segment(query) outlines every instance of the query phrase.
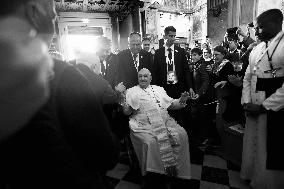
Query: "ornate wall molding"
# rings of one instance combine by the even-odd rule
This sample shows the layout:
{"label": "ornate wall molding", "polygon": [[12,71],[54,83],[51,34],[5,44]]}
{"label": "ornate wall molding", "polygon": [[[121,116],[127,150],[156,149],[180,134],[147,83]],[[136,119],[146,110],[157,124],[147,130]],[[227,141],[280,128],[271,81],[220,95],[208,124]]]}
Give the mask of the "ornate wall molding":
{"label": "ornate wall molding", "polygon": [[55,0],[56,4],[56,10],[59,12],[93,12],[91,13],[98,12],[123,12],[128,11],[129,7],[132,3],[132,1],[124,0],[71,0],[73,1],[67,0]]}

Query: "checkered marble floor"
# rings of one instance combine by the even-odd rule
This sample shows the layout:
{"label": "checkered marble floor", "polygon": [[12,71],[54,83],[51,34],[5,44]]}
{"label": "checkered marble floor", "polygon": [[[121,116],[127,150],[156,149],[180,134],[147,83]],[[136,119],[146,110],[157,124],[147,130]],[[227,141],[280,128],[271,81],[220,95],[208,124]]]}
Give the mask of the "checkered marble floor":
{"label": "checkered marble floor", "polygon": [[[249,189],[250,187],[243,182],[240,178],[239,174],[240,168],[230,162],[225,160],[215,153],[215,152],[207,150],[202,151],[198,150],[191,150],[191,167],[192,179],[188,182],[188,186],[184,188],[193,189]],[[108,184],[108,189],[141,189],[141,176],[139,170],[134,170],[129,168],[128,158],[127,154],[123,153],[121,155],[120,161],[113,170],[108,171],[105,176],[105,180]]]}

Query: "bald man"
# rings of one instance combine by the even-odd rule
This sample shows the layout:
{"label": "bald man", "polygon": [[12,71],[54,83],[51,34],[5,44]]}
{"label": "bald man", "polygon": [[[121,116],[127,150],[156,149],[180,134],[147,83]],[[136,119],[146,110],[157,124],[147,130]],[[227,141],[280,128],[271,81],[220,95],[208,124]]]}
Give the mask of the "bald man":
{"label": "bald man", "polygon": [[[183,93],[179,99],[173,99],[167,95],[163,88],[155,85],[150,85],[152,77],[150,71],[147,69],[141,69],[138,73],[138,81],[139,85],[133,87],[127,90],[126,95],[126,101],[122,104],[125,115],[131,115],[129,123],[130,129],[130,136],[141,167],[142,175],[144,176],[151,172],[158,173],[185,179],[190,179],[190,160],[188,138],[186,131],[176,123],[172,117],[170,117],[167,110],[170,109],[175,110],[183,108],[186,106],[186,101],[189,97],[189,93]],[[160,184],[166,184],[164,182]]]}

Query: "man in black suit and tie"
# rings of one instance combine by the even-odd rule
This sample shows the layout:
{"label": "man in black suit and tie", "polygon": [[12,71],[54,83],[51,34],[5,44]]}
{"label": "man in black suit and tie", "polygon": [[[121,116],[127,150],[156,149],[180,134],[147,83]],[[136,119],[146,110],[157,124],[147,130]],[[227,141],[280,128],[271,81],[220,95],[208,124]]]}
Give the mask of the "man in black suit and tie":
{"label": "man in black suit and tie", "polygon": [[[164,38],[165,42],[164,46],[158,49],[155,54],[154,58],[154,62],[152,71],[153,83],[164,88],[169,96],[173,98],[178,98],[184,91],[189,91],[193,99],[194,97],[194,93],[192,85],[192,76],[188,64],[186,56],[185,50],[175,45],[174,45],[176,34],[176,29],[172,26],[167,26],[164,31]],[[186,124],[185,118],[186,118],[184,110],[173,112],[169,112],[184,128]]]}
{"label": "man in black suit and tie", "polygon": [[189,91],[193,94],[192,85],[192,77],[189,70],[188,62],[187,62],[185,50],[173,44],[175,40],[176,34],[176,30],[173,26],[169,26],[164,29],[165,36],[164,34],[165,43],[163,47],[158,49],[155,54],[153,67],[152,74],[153,78],[153,82],[157,85],[165,88],[167,94],[173,98],[179,97],[181,93],[185,91]]}
{"label": "man in black suit and tie", "polygon": [[134,86],[138,85],[138,78],[137,74],[140,69],[145,68],[149,69],[151,72],[152,68],[152,62],[151,53],[148,52],[142,49],[141,35],[138,33],[134,32],[129,34],[129,48],[118,53],[118,69],[117,67],[118,73],[118,82],[123,82],[123,84],[126,88],[130,88]]}

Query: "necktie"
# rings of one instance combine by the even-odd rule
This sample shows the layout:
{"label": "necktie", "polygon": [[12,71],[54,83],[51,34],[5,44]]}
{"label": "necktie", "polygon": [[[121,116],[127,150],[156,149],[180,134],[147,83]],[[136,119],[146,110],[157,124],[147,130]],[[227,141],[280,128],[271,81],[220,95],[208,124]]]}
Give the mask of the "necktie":
{"label": "necktie", "polygon": [[168,65],[168,71],[173,71],[173,66],[172,62],[173,64],[172,55],[172,49],[170,48],[166,49],[168,50],[168,60],[169,58]]}
{"label": "necktie", "polygon": [[139,54],[133,54],[133,59],[136,70],[138,70],[138,67],[137,62],[138,64],[137,59],[137,55]]}
{"label": "necktie", "polygon": [[171,62],[172,58],[172,49],[170,48],[166,49],[168,50],[168,58]]}

